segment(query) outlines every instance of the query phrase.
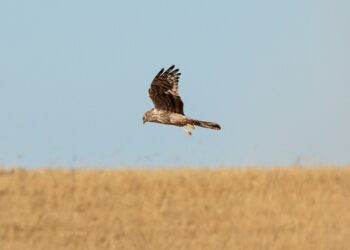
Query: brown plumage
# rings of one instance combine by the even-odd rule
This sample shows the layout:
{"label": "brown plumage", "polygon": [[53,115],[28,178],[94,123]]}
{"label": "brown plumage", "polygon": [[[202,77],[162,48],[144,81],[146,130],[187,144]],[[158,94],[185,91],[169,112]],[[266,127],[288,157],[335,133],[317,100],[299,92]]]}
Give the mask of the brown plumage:
{"label": "brown plumage", "polygon": [[189,128],[194,128],[194,126],[198,126],[211,129],[220,130],[221,128],[219,124],[212,122],[202,121],[190,118],[185,116],[184,111],[184,105],[178,92],[178,84],[181,73],[179,73],[179,69],[175,69],[175,65],[173,65],[166,70],[165,72],[163,67],[153,80],[150,87],[148,91],[150,97],[155,107],[146,112],[143,117],[143,123],[148,122],[155,122],[163,124],[173,125],[183,127],[185,127],[185,131],[188,135],[192,134]]}

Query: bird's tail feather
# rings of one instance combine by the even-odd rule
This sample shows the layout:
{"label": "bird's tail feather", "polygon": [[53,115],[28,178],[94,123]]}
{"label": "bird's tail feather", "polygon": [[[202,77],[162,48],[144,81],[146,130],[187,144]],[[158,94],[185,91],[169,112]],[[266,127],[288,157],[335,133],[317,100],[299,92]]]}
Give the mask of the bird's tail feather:
{"label": "bird's tail feather", "polygon": [[211,129],[220,130],[221,128],[219,124],[213,122],[203,121],[193,119],[189,120],[191,121],[190,124],[193,125]]}

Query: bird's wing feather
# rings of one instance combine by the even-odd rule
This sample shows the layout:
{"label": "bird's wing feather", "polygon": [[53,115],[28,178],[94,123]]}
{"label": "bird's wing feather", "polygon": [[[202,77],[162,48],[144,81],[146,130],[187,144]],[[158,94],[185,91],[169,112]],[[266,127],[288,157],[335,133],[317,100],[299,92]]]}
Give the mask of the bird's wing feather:
{"label": "bird's wing feather", "polygon": [[180,114],[184,114],[183,106],[184,106],[180,96],[178,92],[178,84],[181,73],[179,73],[179,69],[175,69],[175,65],[169,67],[165,72],[163,67],[153,80],[149,89],[149,95],[156,109],[164,110]]}

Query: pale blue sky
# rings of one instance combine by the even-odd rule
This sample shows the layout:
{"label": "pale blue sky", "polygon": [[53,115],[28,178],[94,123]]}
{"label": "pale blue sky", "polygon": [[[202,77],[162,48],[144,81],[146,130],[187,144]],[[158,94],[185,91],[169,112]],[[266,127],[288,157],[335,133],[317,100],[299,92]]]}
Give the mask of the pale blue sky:
{"label": "pale blue sky", "polygon": [[[344,164],[350,162],[350,2],[345,0],[273,1],[85,1],[31,1],[1,0],[0,5],[0,165],[5,166],[158,166],[176,166],[183,165],[206,166],[232,165],[243,166],[252,164],[261,166],[299,163],[308,164]],[[181,69],[180,93],[185,104],[185,113],[192,117],[221,123],[222,128],[220,132],[198,128],[192,137],[186,136],[181,128],[142,123],[142,114],[153,105],[146,94],[150,83],[159,69],[175,64]]]}

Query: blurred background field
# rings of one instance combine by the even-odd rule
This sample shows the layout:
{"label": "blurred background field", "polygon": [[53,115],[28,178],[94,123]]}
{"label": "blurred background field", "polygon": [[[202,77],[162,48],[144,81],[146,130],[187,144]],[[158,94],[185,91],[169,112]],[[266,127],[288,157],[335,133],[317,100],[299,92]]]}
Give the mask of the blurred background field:
{"label": "blurred background field", "polygon": [[285,249],[350,249],[350,166],[346,167],[325,167],[303,168],[297,167],[275,168],[223,168],[201,169],[185,168],[163,169],[44,169],[31,170],[19,169],[0,169],[0,250],[33,249],[165,249]]}

